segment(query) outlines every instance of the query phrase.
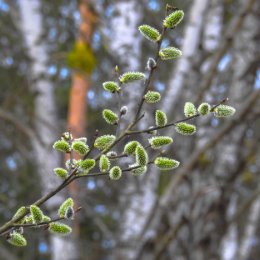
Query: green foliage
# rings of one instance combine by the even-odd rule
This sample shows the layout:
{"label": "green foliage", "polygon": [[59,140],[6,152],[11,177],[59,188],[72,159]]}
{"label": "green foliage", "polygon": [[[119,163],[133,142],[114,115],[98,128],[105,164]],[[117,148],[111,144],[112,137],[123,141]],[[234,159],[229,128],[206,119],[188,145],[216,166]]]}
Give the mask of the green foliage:
{"label": "green foliage", "polygon": [[161,170],[170,170],[178,167],[180,163],[178,161],[164,157],[157,157],[154,162],[155,165]]}
{"label": "green foliage", "polygon": [[139,30],[143,36],[147,39],[151,41],[156,42],[160,40],[161,36],[158,30],[148,25],[142,25],[138,27]]}
{"label": "green foliage", "polygon": [[140,145],[141,144],[137,141],[131,141],[127,143],[124,148],[124,154],[131,155],[135,154],[136,148],[139,144]]}
{"label": "green foliage", "polygon": [[99,163],[99,168],[102,173],[103,171],[103,173],[108,171],[110,167],[110,162],[109,158],[105,155],[103,155],[105,154],[101,155]]}
{"label": "green foliage", "polygon": [[148,164],[149,157],[145,149],[142,145],[138,145],[136,148],[135,157],[136,155],[136,161],[137,165],[142,166],[144,166]]}
{"label": "green foliage", "polygon": [[118,180],[120,179],[122,175],[122,171],[120,167],[119,166],[115,166],[111,168],[109,172],[109,176],[111,180]]}
{"label": "green foliage", "polygon": [[112,111],[108,109],[104,109],[102,113],[104,119],[107,123],[112,125],[117,124],[118,120],[118,118],[117,114],[116,114]]}
{"label": "green foliage", "polygon": [[149,91],[145,94],[144,98],[147,103],[156,103],[160,101],[161,97],[160,93],[155,91]]}
{"label": "green foliage", "polygon": [[58,151],[63,152],[65,153],[70,152],[70,146],[68,142],[64,140],[60,140],[56,141],[53,145],[53,148]]}
{"label": "green foliage", "polygon": [[214,109],[214,115],[217,117],[227,117],[232,116],[234,115],[236,111],[235,108],[232,107],[227,105],[219,105],[218,107]]}
{"label": "green foliage", "polygon": [[161,49],[159,53],[160,56],[162,60],[168,60],[177,58],[181,56],[182,54],[182,53],[179,49],[172,47],[166,47],[168,48]]}
{"label": "green foliage", "polygon": [[58,222],[52,222],[54,223],[50,223],[49,227],[49,231],[52,233],[63,236],[66,235],[70,234],[72,230],[68,225]]}
{"label": "green foliage", "polygon": [[178,25],[182,20],[184,16],[184,12],[181,10],[177,10],[175,11],[166,17],[163,23],[164,27],[168,28],[172,28]]}
{"label": "green foliage", "polygon": [[145,79],[145,74],[140,72],[127,72],[123,74],[122,74],[119,79],[121,83],[127,84],[128,83],[135,82],[133,81],[141,80]]}
{"label": "green foliage", "polygon": [[148,140],[150,144],[153,149],[159,149],[166,145],[171,144],[173,141],[174,140],[170,137],[166,136],[155,136],[157,137],[153,137]]}
{"label": "green foliage", "polygon": [[11,244],[18,247],[23,247],[27,245],[27,241],[23,235],[18,232],[14,231],[9,235],[9,237],[7,241]]}
{"label": "green foliage", "polygon": [[166,114],[162,111],[160,110],[156,110],[155,115],[155,122],[156,126],[161,127],[165,126],[167,123],[167,118]]}
{"label": "green foliage", "polygon": [[205,115],[209,114],[210,112],[211,107],[210,106],[208,103],[202,103],[198,108],[198,110],[199,114],[204,116]]}
{"label": "green foliage", "polygon": [[85,142],[79,141],[75,139],[72,143],[72,149],[80,155],[83,156],[87,154],[89,150],[89,147]]}
{"label": "green foliage", "polygon": [[112,145],[116,138],[114,135],[104,135],[99,137],[95,140],[94,147],[100,150],[104,150],[108,148],[111,144]]}
{"label": "green foliage", "polygon": [[106,81],[108,82],[104,82],[103,85],[104,90],[105,90],[111,93],[119,92],[121,88],[119,87],[117,82],[111,81]]}
{"label": "green foliage", "polygon": [[70,68],[74,69],[87,74],[91,74],[96,65],[96,60],[91,48],[85,43],[83,42],[76,42],[71,51],[68,53],[67,58],[67,63]]}
{"label": "green foliage", "polygon": [[32,222],[35,224],[41,223],[43,220],[44,215],[42,211],[39,207],[35,205],[31,205],[30,207],[30,211],[32,218]]}
{"label": "green foliage", "polygon": [[73,207],[74,206],[74,202],[72,198],[69,198],[65,200],[60,206],[58,212],[59,217],[65,217],[66,210],[70,207]]}
{"label": "green foliage", "polygon": [[54,170],[53,170],[56,175],[61,178],[64,179],[68,177],[68,171],[66,169],[62,168],[54,168]]}
{"label": "green foliage", "polygon": [[190,117],[196,115],[197,112],[196,108],[194,104],[190,102],[186,102],[184,106],[184,114],[186,117]]}
{"label": "green foliage", "polygon": [[196,131],[196,126],[194,126],[194,125],[183,122],[176,124],[175,129],[179,134],[186,135],[193,135]]}

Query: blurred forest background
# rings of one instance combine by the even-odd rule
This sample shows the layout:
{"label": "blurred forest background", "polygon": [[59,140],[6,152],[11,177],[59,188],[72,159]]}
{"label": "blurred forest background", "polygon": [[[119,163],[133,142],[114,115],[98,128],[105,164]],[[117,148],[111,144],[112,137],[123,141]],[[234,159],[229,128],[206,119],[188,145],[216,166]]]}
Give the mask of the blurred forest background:
{"label": "blurred forest background", "polygon": [[[114,66],[119,65],[120,72],[144,70],[148,58],[154,55],[156,46],[142,37],[136,28],[143,23],[161,29],[167,3],[184,10],[185,18],[178,28],[167,33],[163,46],[173,45],[183,50],[183,56],[173,62],[162,62],[151,85],[163,95],[163,99],[157,106],[169,115],[170,121],[183,118],[183,105],[188,100],[198,105],[203,101],[216,104],[225,97],[229,98],[229,104],[238,109],[235,117],[223,120],[210,117],[196,119],[198,133],[191,137],[181,137],[169,129],[160,132],[174,135],[175,142],[170,154],[182,163],[177,170],[161,173],[152,166],[144,177],[136,177],[126,174],[116,183],[105,177],[82,179],[49,201],[45,206],[45,211],[55,215],[60,202],[71,195],[82,209],[73,222],[73,234],[65,238],[54,237],[46,231],[28,230],[28,247],[19,249],[11,246],[2,238],[0,244],[0,260],[7,260],[165,260],[260,260],[260,254],[260,139],[260,70],[259,66],[260,52],[260,2],[256,0],[110,0],[54,0],[0,0],[0,224],[10,219],[18,207],[29,204],[61,182],[53,176],[52,169],[63,164],[64,159],[52,150],[52,144],[69,126],[76,137],[86,135],[91,141],[97,128],[101,133],[112,133],[113,127],[108,128],[101,116],[102,107],[114,109],[116,105],[111,95],[103,91],[102,82],[114,79]],[[135,90],[127,93],[123,103],[129,103],[130,115],[135,112],[136,96],[141,95],[137,85]],[[155,111],[146,107],[151,114]]]}

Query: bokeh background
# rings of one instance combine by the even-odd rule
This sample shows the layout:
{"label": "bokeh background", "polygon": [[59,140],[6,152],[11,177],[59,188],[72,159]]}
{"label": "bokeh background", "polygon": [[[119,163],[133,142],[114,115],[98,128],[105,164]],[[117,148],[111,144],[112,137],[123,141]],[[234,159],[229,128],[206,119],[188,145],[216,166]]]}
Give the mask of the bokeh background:
{"label": "bokeh background", "polygon": [[[228,103],[236,108],[236,114],[234,118],[220,119],[210,116],[193,120],[199,129],[195,136],[183,137],[175,133],[174,129],[161,130],[159,134],[168,134],[174,137],[174,144],[168,150],[168,154],[182,163],[176,171],[160,172],[151,166],[145,176],[135,177],[127,173],[116,183],[105,177],[81,179],[45,204],[44,211],[54,216],[60,203],[70,195],[82,209],[70,224],[73,228],[73,234],[65,238],[56,237],[43,230],[27,229],[28,246],[22,249],[11,247],[2,236],[0,244],[0,260],[7,260],[164,260],[260,260],[260,188],[259,184],[260,162],[260,121],[259,90],[260,86],[259,49],[260,43],[259,18],[260,2],[256,0],[188,0],[165,1],[153,0],[54,0],[0,0],[0,224],[10,219],[19,206],[28,205],[60,183],[52,172],[53,167],[62,166],[65,159],[52,150],[52,144],[69,127],[76,137],[87,136],[90,144],[97,130],[101,134],[114,133],[115,128],[107,126],[100,114],[104,107],[116,110],[117,106],[114,97],[103,90],[102,82],[115,79],[114,67],[118,64],[120,73],[127,71],[145,70],[147,59],[155,54],[156,46],[142,37],[136,28],[144,23],[161,29],[167,3],[185,11],[185,19],[176,29],[168,31],[162,47],[173,45],[183,50],[183,56],[175,61],[160,62],[150,87],[162,93],[162,101],[155,106],[145,106],[146,115],[139,128],[153,125],[153,113],[157,107],[166,112],[171,122],[183,118],[183,106],[187,100],[199,105],[203,100],[215,105],[224,98],[229,97]],[[134,116],[137,98],[141,98],[142,88],[141,84],[127,87],[123,100],[129,107],[128,117]],[[146,143],[149,135],[145,134],[142,140]],[[122,150],[122,145],[118,145],[118,151]]]}

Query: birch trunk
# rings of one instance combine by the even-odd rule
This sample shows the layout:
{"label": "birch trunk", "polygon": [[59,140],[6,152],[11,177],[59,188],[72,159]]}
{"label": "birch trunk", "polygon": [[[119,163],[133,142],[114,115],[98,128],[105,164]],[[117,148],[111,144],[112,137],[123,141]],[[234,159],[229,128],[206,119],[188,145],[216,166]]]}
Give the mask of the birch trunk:
{"label": "birch trunk", "polygon": [[[23,34],[29,57],[32,59],[30,71],[29,71],[32,84],[31,84],[33,92],[37,93],[35,100],[35,126],[38,136],[42,143],[35,141],[32,143],[37,167],[41,182],[42,193],[45,194],[60,183],[59,181],[52,172],[55,167],[59,166],[60,162],[61,162],[57,152],[52,149],[52,144],[57,138],[57,114],[53,86],[49,79],[46,77],[47,67],[47,60],[48,58],[46,45],[41,38],[43,31],[42,16],[40,12],[40,0],[21,0],[19,3],[21,20],[20,21],[20,27]],[[66,239],[51,235],[51,242],[52,260],[70,260],[77,259],[77,252],[71,236]],[[47,202],[47,207],[53,210],[58,208],[60,204],[65,198],[62,193],[58,193],[54,198]]]}

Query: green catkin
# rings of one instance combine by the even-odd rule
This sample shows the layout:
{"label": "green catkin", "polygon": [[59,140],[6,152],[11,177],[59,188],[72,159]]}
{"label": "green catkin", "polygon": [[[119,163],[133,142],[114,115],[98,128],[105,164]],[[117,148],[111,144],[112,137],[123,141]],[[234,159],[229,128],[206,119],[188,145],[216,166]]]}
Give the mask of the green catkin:
{"label": "green catkin", "polygon": [[82,160],[79,164],[79,167],[84,171],[89,171],[95,167],[96,161],[93,159],[84,159],[86,160]]}
{"label": "green catkin", "polygon": [[140,72],[127,72],[123,74],[119,77],[120,82],[125,84],[133,82],[138,80],[142,80],[145,79],[145,74],[144,74]]}
{"label": "green catkin", "polygon": [[179,166],[179,162],[175,160],[164,157],[157,157],[154,162],[155,165],[161,170],[170,170],[178,167]]}
{"label": "green catkin", "polygon": [[174,140],[170,137],[166,136],[155,136],[157,137],[153,137],[148,140],[150,144],[153,149],[159,149],[166,145],[171,144],[173,141]]}
{"label": "green catkin", "polygon": [[108,148],[111,144],[112,145],[116,138],[114,135],[104,135],[99,137],[95,140],[94,147],[100,150],[104,150]]}
{"label": "green catkin", "polygon": [[18,232],[14,231],[10,234],[10,236],[7,241],[11,244],[18,247],[23,247],[27,245],[27,241],[23,235]]}
{"label": "green catkin", "polygon": [[74,202],[72,198],[69,198],[65,200],[60,206],[58,212],[59,217],[65,217],[65,215],[67,208],[72,207],[74,206]]}
{"label": "green catkin", "polygon": [[124,154],[131,155],[135,154],[136,148],[139,144],[140,145],[141,144],[137,141],[131,141],[127,143],[124,148]]}
{"label": "green catkin", "polygon": [[[26,214],[27,212],[27,211],[26,207],[23,206],[19,208],[16,212],[12,218],[12,220],[13,220],[22,216]],[[20,224],[24,223],[25,217],[24,217],[15,223]]]}
{"label": "green catkin", "polygon": [[99,162],[99,165],[100,171],[104,173],[108,171],[110,167],[111,163],[110,165],[110,161],[109,159],[106,155],[102,154],[104,155],[101,155]]}
{"label": "green catkin", "polygon": [[109,124],[113,125],[117,123],[118,122],[118,118],[117,114],[115,114],[112,110],[106,109],[104,109],[102,113],[102,115],[105,121]]}
{"label": "green catkin", "polygon": [[72,144],[72,149],[80,155],[82,156],[86,155],[89,150],[89,146],[85,143],[81,141],[73,141]]}
{"label": "green catkin", "polygon": [[67,177],[68,177],[68,171],[66,169],[62,168],[54,168],[54,170],[53,170],[56,175],[61,178],[64,179]]}
{"label": "green catkin", "polygon": [[187,135],[193,135],[196,131],[196,127],[197,126],[186,123],[182,122],[177,124],[176,124],[175,128],[176,132],[180,133],[178,134]]}
{"label": "green catkin", "polygon": [[138,27],[139,30],[144,37],[149,40],[155,42],[159,41],[161,36],[158,30],[148,25],[142,25]]}
{"label": "green catkin", "polygon": [[145,94],[144,99],[147,103],[156,103],[160,101],[161,97],[160,93],[155,91],[149,91]]}
{"label": "green catkin", "polygon": [[30,211],[32,218],[32,222],[35,224],[41,223],[43,220],[44,215],[42,211],[39,207],[35,205],[31,205],[30,207]]}
{"label": "green catkin", "polygon": [[111,168],[109,172],[109,176],[111,180],[118,180],[120,179],[122,175],[122,171],[120,167],[119,166],[115,166]]}
{"label": "green catkin", "polygon": [[182,56],[182,54],[181,50],[178,49],[173,47],[166,47],[168,48],[161,49],[159,53],[159,57],[160,56],[162,60],[169,60],[177,58],[181,56]]}
{"label": "green catkin", "polygon": [[139,166],[137,167],[139,168],[132,169],[131,171],[134,176],[139,176],[147,172],[147,166],[140,166],[137,164],[132,164],[134,165],[129,165],[130,168],[135,167]]}
{"label": "green catkin", "polygon": [[119,92],[120,91],[120,87],[119,87],[117,82],[111,81],[106,81],[108,82],[104,82],[103,85],[104,90],[105,90],[111,93]]}
{"label": "green catkin", "polygon": [[184,114],[186,117],[190,117],[196,115],[197,111],[196,108],[193,103],[189,102],[186,102],[184,106]]}
{"label": "green catkin", "polygon": [[163,22],[164,27],[168,28],[172,28],[178,25],[182,20],[184,16],[184,12],[181,10],[177,10],[175,11],[166,17]]}
{"label": "green catkin", "polygon": [[137,165],[144,166],[148,164],[148,162],[149,158],[147,153],[143,146],[142,145],[138,145],[136,148],[135,157],[136,155],[136,161]]}
{"label": "green catkin", "polygon": [[230,106],[224,105],[219,105],[218,107],[214,109],[214,115],[217,117],[226,117],[233,116],[235,114],[236,110],[236,109]]}
{"label": "green catkin", "polygon": [[155,122],[156,126],[161,127],[165,126],[167,123],[167,118],[166,114],[162,111],[160,110],[156,110],[155,115]]}
{"label": "green catkin", "polygon": [[70,152],[70,146],[68,142],[64,140],[60,140],[56,141],[53,145],[53,148],[58,151],[63,152],[65,153]]}
{"label": "green catkin", "polygon": [[202,103],[198,108],[198,110],[199,114],[204,116],[205,115],[209,114],[210,112],[211,107],[210,106],[208,103]]}
{"label": "green catkin", "polygon": [[49,224],[49,231],[52,233],[59,235],[68,235],[72,230],[69,226],[59,222],[54,222]]}

